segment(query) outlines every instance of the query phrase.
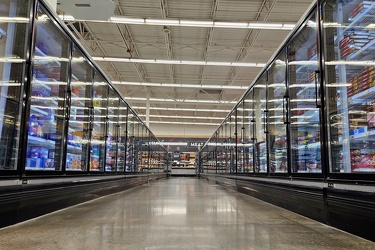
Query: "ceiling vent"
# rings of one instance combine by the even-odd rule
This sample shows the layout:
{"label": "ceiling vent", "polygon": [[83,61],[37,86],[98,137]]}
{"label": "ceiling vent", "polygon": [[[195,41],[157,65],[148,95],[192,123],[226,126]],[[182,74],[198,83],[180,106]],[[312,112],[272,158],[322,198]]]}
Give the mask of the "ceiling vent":
{"label": "ceiling vent", "polygon": [[91,7],[91,5],[89,4],[75,4],[76,7]]}
{"label": "ceiling vent", "polygon": [[115,9],[115,4],[114,0],[58,0],[57,6],[59,10],[63,12],[67,15],[72,15],[75,19],[90,20],[108,20],[112,16]]}

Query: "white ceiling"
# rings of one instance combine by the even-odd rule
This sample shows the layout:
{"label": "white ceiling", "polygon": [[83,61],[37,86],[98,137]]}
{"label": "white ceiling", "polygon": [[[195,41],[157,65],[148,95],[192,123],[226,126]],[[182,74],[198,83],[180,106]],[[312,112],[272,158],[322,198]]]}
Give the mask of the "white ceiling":
{"label": "white ceiling", "polygon": [[[266,63],[291,30],[247,29],[167,26],[171,33],[164,33],[161,25],[146,25],[85,21],[70,21],[66,23],[93,57],[139,58],[144,59],[166,59],[217,62],[233,62]],[[231,89],[188,87],[169,87],[116,84],[116,87],[145,121],[146,108],[146,98],[150,97],[150,129],[157,135],[180,136],[178,130],[167,129],[172,125],[164,122],[178,123],[182,126],[194,126],[195,130],[204,130],[209,138],[228,113],[218,110],[230,110],[244,93],[245,89]],[[168,19],[231,22],[251,22],[296,24],[313,0],[137,0],[115,0],[115,10],[113,15],[136,18]],[[208,85],[249,86],[262,68],[256,67],[208,66],[192,65],[179,65],[97,61],[105,73],[112,81],[162,83],[175,83],[185,85]],[[186,122],[198,124],[182,125]],[[172,108],[175,110],[163,110],[163,108]],[[72,0],[59,0],[59,3]],[[202,109],[213,111],[198,111]],[[157,132],[153,131],[158,126]],[[192,109],[197,111],[185,110]]]}

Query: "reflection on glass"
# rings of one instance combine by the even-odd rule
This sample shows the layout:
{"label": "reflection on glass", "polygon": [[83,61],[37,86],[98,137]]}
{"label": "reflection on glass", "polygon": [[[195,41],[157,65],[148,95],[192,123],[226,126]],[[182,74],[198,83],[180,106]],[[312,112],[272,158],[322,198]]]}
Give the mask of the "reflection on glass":
{"label": "reflection on glass", "polygon": [[138,171],[141,172],[148,172],[149,164],[149,156],[148,152],[147,147],[144,142],[146,138],[145,127],[141,122],[139,125],[139,136],[138,149],[139,161]]}
{"label": "reflection on glass", "polygon": [[254,145],[255,147],[254,138],[254,128],[255,124],[254,109],[254,95],[253,97],[254,90],[252,89],[246,96],[244,99],[243,108],[244,115],[243,132],[244,143],[245,161],[245,172],[253,172],[254,170]]}
{"label": "reflection on glass", "polygon": [[370,1],[337,1],[329,0],[324,6],[324,23],[325,51],[334,51],[338,53],[325,53],[326,68],[325,68],[327,83],[326,93],[327,97],[327,115],[330,143],[330,172],[341,173],[362,173],[375,172],[375,71],[374,66],[375,34],[373,17],[375,13],[375,4]]}
{"label": "reflection on glass", "polygon": [[135,135],[136,119],[135,115],[133,111],[129,110],[127,127],[127,135],[128,133],[127,140],[127,144],[126,151],[127,149],[126,156],[126,172],[135,172],[135,156],[134,158],[135,150]]}
{"label": "reflection on glass", "polygon": [[[24,81],[26,50],[26,42],[28,38],[27,23],[20,23],[12,22],[0,22],[0,170],[16,170],[18,162],[18,152],[20,132],[20,100],[22,88]],[[6,17],[11,16],[23,18],[27,17],[29,1],[25,0],[16,2],[8,0],[1,2],[0,15]],[[12,62],[4,62],[4,58],[15,57],[19,60]]]}
{"label": "reflection on glass", "polygon": [[266,102],[266,80],[267,78],[265,73],[259,79],[254,87],[254,104],[255,126],[255,137],[256,141],[255,148],[255,172],[262,173],[267,173],[267,156],[266,133],[266,109],[267,111]]}
{"label": "reflection on glass", "polygon": [[[65,135],[66,118],[67,94],[68,67],[70,46],[70,42],[55,26],[50,19],[42,21],[35,19],[36,30],[33,75],[31,86],[30,111],[28,131],[27,150],[25,170],[62,170],[63,158],[64,151],[63,142]],[[43,10],[39,8],[38,15],[46,14]]]}
{"label": "reflection on glass", "polygon": [[286,128],[287,116],[286,112],[287,108],[286,85],[286,73],[285,50],[283,50],[273,64],[269,70],[268,91],[268,133],[269,167],[269,171],[272,173],[287,173],[287,143]]}
{"label": "reflection on glass", "polygon": [[118,126],[117,128],[119,117],[119,109],[118,111],[119,103],[119,99],[117,95],[114,90],[110,88],[109,90],[108,107],[108,117],[107,131],[106,150],[105,171],[111,172],[116,171],[115,164],[116,164],[117,138],[117,134]]}
{"label": "reflection on glass", "polygon": [[320,108],[319,110],[320,101],[318,92],[319,88],[317,73],[318,69],[317,42],[317,32],[316,19],[314,15],[292,41],[289,45],[289,80],[290,102],[290,115],[291,143],[292,157],[291,162],[292,172],[301,173],[307,173],[312,172],[317,173],[321,173],[320,129]]}
{"label": "reflection on glass", "polygon": [[[67,143],[66,168],[67,171],[87,171],[89,151],[88,145],[90,137],[90,130],[92,127],[91,119],[94,114],[92,99],[93,68],[90,65],[84,58],[83,54],[75,47],[73,48],[72,63],[71,61],[72,72],[70,88],[71,92],[71,107]],[[99,162],[93,164],[91,159],[90,166],[90,170],[99,169]],[[96,139],[93,139],[94,143]]]}
{"label": "reflection on glass", "polygon": [[237,168],[237,173],[244,173],[245,171],[246,159],[244,149],[245,140],[244,139],[244,134],[243,123],[244,119],[243,104],[243,100],[236,110],[236,115],[235,134],[237,139],[236,142],[236,146],[237,150],[236,154]]}
{"label": "reflection on glass", "polygon": [[125,170],[126,160],[126,144],[127,124],[127,110],[128,110],[127,106],[124,102],[120,101],[119,112],[119,118],[118,133],[118,137],[117,158],[117,171],[122,172]]}

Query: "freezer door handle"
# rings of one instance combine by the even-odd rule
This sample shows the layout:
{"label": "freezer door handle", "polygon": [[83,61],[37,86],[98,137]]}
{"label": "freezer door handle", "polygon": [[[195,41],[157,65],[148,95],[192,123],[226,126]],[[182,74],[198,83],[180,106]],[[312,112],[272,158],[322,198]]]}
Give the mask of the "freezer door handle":
{"label": "freezer door handle", "polygon": [[319,93],[318,89],[319,91],[318,82],[318,74],[320,73],[319,71],[315,71],[315,95],[316,107],[319,108],[320,108],[321,104],[320,106],[319,99]]}

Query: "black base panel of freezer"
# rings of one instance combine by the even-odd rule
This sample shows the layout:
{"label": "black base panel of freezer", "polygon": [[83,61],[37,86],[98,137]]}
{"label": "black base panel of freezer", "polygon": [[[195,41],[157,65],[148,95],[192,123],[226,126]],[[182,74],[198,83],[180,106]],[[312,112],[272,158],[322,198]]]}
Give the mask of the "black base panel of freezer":
{"label": "black base panel of freezer", "polygon": [[216,183],[267,202],[289,210],[315,220],[351,233],[375,242],[375,212],[375,194],[370,192],[366,192],[338,189],[333,188],[309,187],[290,184],[263,181],[238,179],[232,176],[225,177],[225,176],[206,175],[202,174],[201,177]]}
{"label": "black base panel of freezer", "polygon": [[46,214],[54,211],[74,205],[103,196],[122,191],[145,184],[149,181],[161,178],[165,178],[165,175],[155,175],[150,178],[146,175],[137,176],[138,175],[122,177],[109,180],[100,180],[81,182],[61,182],[32,185],[31,184],[8,187],[2,187],[0,190],[0,227],[4,227]]}

